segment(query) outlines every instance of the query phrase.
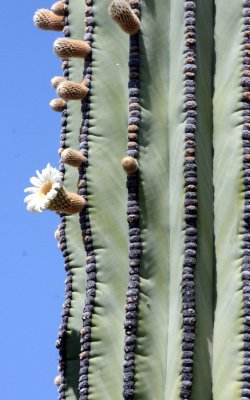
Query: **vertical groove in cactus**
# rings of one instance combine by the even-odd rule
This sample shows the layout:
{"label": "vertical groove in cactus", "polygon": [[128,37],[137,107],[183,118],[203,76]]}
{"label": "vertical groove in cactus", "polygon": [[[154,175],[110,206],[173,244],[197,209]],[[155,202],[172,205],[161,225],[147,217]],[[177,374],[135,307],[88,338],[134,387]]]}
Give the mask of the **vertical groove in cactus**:
{"label": "vertical groove in cactus", "polygon": [[213,20],[214,10],[213,1],[204,2],[200,1],[196,1],[196,57],[197,61],[196,84],[197,117],[196,138],[197,190],[198,209],[197,232],[197,253],[196,266],[194,274],[196,311],[195,343],[194,352],[193,379],[193,385],[191,395],[191,399],[196,398],[210,399],[213,397],[212,390],[212,381],[211,374],[213,329],[214,307],[214,269],[215,269],[213,228],[214,224],[213,213],[213,171],[212,164],[213,150],[212,146],[213,128],[212,100],[213,96],[213,64],[214,60],[213,47],[214,43]]}
{"label": "vertical groove in cactus", "polygon": [[243,300],[243,344],[244,356],[242,370],[242,399],[246,399],[250,398],[250,387],[249,383],[250,359],[250,309],[249,305],[250,291],[249,279],[250,275],[249,267],[250,255],[250,212],[250,178],[250,150],[249,146],[250,142],[250,70],[250,56],[249,58],[250,36],[249,26],[250,20],[250,1],[244,1],[243,16],[244,17],[242,26],[243,36],[242,59],[242,74],[241,83],[242,87],[243,129],[242,127],[243,162],[244,202],[245,200],[243,219],[244,219],[243,232],[243,244],[242,249],[243,251],[242,266]]}
{"label": "vertical groove in cactus", "polygon": [[185,199],[185,247],[182,277],[182,323],[183,327],[182,342],[182,366],[180,399],[190,399],[192,390],[193,380],[193,370],[195,339],[195,323],[196,319],[195,292],[194,273],[196,269],[197,243],[197,210],[198,206],[197,195],[197,169],[195,152],[196,148],[197,105],[196,100],[196,71],[197,67],[196,62],[196,3],[187,1],[185,3],[185,51],[184,55],[185,95],[185,109],[186,113],[185,126],[185,158],[184,165]]}
{"label": "vertical groove in cactus", "polygon": [[[169,135],[168,149],[169,159],[168,165],[169,171],[169,181],[168,185],[170,206],[169,213],[169,294],[168,331],[166,383],[165,396],[169,399],[179,399],[181,395],[181,383],[184,377],[184,372],[192,373],[192,390],[188,398],[193,399],[197,398],[208,399],[212,398],[211,369],[211,357],[213,318],[213,268],[214,264],[213,245],[213,198],[212,175],[212,84],[213,62],[212,58],[213,38],[213,6],[211,2],[196,1],[196,46],[197,50],[196,61],[197,69],[196,73],[195,90],[197,109],[196,132],[195,137],[196,141],[197,187],[198,212],[197,229],[197,256],[193,277],[195,288],[195,333],[193,362],[182,368],[184,356],[182,348],[183,331],[182,314],[183,309],[181,284],[184,264],[186,226],[185,217],[185,187],[186,169],[184,165],[185,155],[185,131],[187,120],[187,111],[184,104],[188,99],[185,87],[188,80],[184,75],[185,61],[185,2],[171,2],[169,24],[169,70],[168,107],[168,126],[167,131]],[[176,31],[177,23],[181,28]]]}
{"label": "vertical groove in cactus", "polygon": [[[168,52],[169,36],[169,4],[163,0],[156,3],[148,0],[141,2],[140,60],[140,93],[141,119],[139,139],[139,201],[141,212],[140,226],[142,242],[142,256],[139,268],[140,280],[140,287],[137,324],[137,343],[135,351],[135,394],[133,398],[143,400],[160,399],[165,397],[167,352],[168,310],[169,280],[169,217],[162,219],[162,215],[169,215],[169,181],[168,162],[169,158],[168,135],[168,118],[167,114],[169,82],[168,78],[169,56]],[[160,51],[156,43],[165,43],[164,50]],[[163,152],[158,149],[165,149]],[[161,179],[156,178],[161,175]]]}
{"label": "vertical groove in cactus", "polygon": [[[139,175],[137,170],[135,173],[128,175],[127,182],[128,195],[127,212],[129,243],[129,280],[126,298],[124,327],[125,331],[124,361],[123,366],[123,396],[125,400],[128,400],[134,397],[135,375],[135,356],[137,325],[137,316],[139,297],[139,287],[140,283],[139,272],[139,268],[142,250],[140,227],[139,185]],[[129,102],[128,134],[127,157],[131,157],[137,161],[139,155],[138,146],[139,128],[141,120],[140,91],[140,57],[139,34],[135,32],[130,38],[129,58],[128,62],[129,68],[129,80],[128,84]],[[136,2],[131,2],[131,13],[135,10],[140,17],[140,0]]]}
{"label": "vertical groove in cactus", "polygon": [[[88,377],[89,369],[89,361],[91,349],[92,323],[92,316],[94,311],[96,292],[96,258],[94,250],[91,226],[89,215],[88,205],[80,214],[80,223],[82,235],[87,257],[86,268],[87,281],[86,288],[86,297],[82,316],[83,322],[83,326],[81,331],[80,344],[81,342],[80,359],[79,384],[79,399],[82,400],[88,398],[89,390],[89,381]],[[82,113],[83,117],[80,134],[80,153],[86,158],[86,162],[79,167],[79,194],[88,200],[88,178],[87,174],[88,170],[88,141],[90,120],[92,71],[92,54],[89,52],[84,68],[84,78],[88,83],[88,93],[87,98],[82,101]],[[85,10],[85,36],[87,40],[86,45],[91,49],[93,44],[95,21],[93,11],[93,1],[86,1],[88,6]]]}

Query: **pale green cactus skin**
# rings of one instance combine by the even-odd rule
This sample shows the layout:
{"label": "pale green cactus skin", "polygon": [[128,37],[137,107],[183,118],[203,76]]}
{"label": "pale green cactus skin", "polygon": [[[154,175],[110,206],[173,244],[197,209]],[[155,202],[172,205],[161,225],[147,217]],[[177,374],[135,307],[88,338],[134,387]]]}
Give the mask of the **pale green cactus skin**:
{"label": "pale green cactus skin", "polygon": [[[241,93],[243,0],[196,0],[196,29],[197,49],[196,98],[197,104],[196,157],[198,185],[198,217],[197,226],[198,246],[194,280],[195,284],[196,316],[192,392],[190,400],[246,400],[242,393],[242,375],[244,355],[243,331],[242,238],[243,233],[244,187],[242,171],[242,112]],[[139,166],[142,254],[140,265],[140,292],[137,319],[137,340],[135,356],[135,387],[134,400],[181,400],[182,350],[182,306],[181,283],[185,242],[184,178],[183,174],[185,114],[184,101],[185,0],[141,0],[140,63],[140,95],[142,111],[139,138]],[[88,400],[123,400],[124,308],[128,283],[128,239],[126,175],[119,164],[126,152],[127,138],[129,37],[112,21],[107,11],[111,0],[94,0],[93,8],[95,21],[89,138],[88,195],[89,212],[97,269],[95,306],[92,317],[91,345],[88,376]],[[78,386],[80,363],[80,333],[85,296],[86,276],[86,255],[83,244],[78,215],[66,217],[65,233],[73,280],[73,297],[67,329],[65,380],[65,400],[79,400]],[[79,101],[69,101],[66,146],[79,150],[79,133],[82,121],[81,105]],[[71,39],[84,39],[84,0],[69,0],[68,21]],[[83,60],[70,59],[69,80],[82,82]],[[69,191],[77,191],[78,169],[66,166],[65,185]]]}

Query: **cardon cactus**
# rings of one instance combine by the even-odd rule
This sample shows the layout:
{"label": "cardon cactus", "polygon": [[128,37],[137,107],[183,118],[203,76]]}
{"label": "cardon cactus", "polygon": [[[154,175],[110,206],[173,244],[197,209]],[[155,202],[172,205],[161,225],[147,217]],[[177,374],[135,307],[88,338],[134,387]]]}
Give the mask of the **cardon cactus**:
{"label": "cardon cactus", "polygon": [[250,0],[130,0],[66,0],[53,4],[51,10],[38,10],[33,19],[40,29],[62,31],[65,35],[55,40],[54,51],[63,61],[63,76],[52,78],[52,84],[59,96],[49,103],[53,110],[62,112],[59,172],[49,165],[31,181],[33,187],[26,189],[30,193],[25,200],[30,211],[54,210],[60,215],[60,222],[55,235],[63,255],[67,277],[62,319],[56,344],[59,351],[59,375],[55,378],[60,400],[245,400],[250,399]]}

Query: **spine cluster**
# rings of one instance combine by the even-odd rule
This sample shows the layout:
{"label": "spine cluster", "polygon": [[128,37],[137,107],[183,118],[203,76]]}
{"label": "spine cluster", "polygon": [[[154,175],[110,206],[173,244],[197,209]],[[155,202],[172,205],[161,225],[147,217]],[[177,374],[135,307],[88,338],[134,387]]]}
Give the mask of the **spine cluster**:
{"label": "spine cluster", "polygon": [[[139,298],[139,287],[140,283],[139,272],[139,265],[142,252],[140,232],[140,218],[139,195],[139,177],[137,169],[137,160],[139,155],[138,140],[138,132],[141,119],[140,92],[140,60],[139,33],[130,36],[129,65],[129,84],[128,82],[129,95],[128,141],[127,156],[122,160],[123,168],[128,172],[127,183],[128,194],[127,211],[127,216],[129,232],[129,279],[125,309],[125,320],[124,324],[125,332],[124,362],[123,367],[123,396],[125,400],[131,400],[134,396],[135,372],[135,355],[137,324],[137,313]],[[140,16],[140,5],[139,1],[132,0],[130,5],[135,15]],[[126,167],[126,162],[127,160],[127,165],[131,167]]]}
{"label": "spine cluster", "polygon": [[182,367],[181,380],[180,399],[190,400],[193,381],[193,366],[195,335],[195,321],[196,317],[195,304],[195,288],[194,275],[196,262],[197,248],[197,179],[195,149],[196,147],[196,128],[197,112],[195,78],[196,80],[196,15],[195,11],[197,2],[193,1],[185,1],[185,63],[184,67],[185,81],[185,108],[186,112],[185,129],[185,154],[184,169],[185,191],[185,249],[181,288],[182,288],[182,322],[183,326],[182,343]]}
{"label": "spine cluster", "polygon": [[65,297],[63,306],[62,317],[62,322],[59,328],[58,337],[56,342],[56,346],[59,351],[59,362],[58,369],[60,373],[60,379],[58,376],[54,382],[58,385],[59,399],[61,400],[65,400],[65,377],[66,355],[66,340],[68,321],[69,316],[71,307],[72,295],[72,275],[70,267],[69,259],[69,255],[67,249],[66,237],[65,236],[66,219],[64,215],[61,215],[61,222],[58,228],[59,232],[59,237],[58,244],[63,256],[64,260],[64,265],[67,276],[65,282]]}
{"label": "spine cluster", "polygon": [[[80,223],[83,240],[87,256],[86,263],[86,272],[87,278],[85,303],[82,316],[83,322],[83,327],[80,333],[80,342],[81,346],[80,361],[79,386],[79,400],[88,400],[88,380],[89,358],[91,347],[91,337],[92,315],[94,310],[94,306],[96,293],[96,264],[90,221],[89,217],[88,204],[80,214]],[[79,168],[79,174],[78,193],[87,201],[88,194],[87,183],[88,153],[88,141],[90,114],[91,93],[92,71],[92,52],[90,52],[85,60],[84,77],[88,91],[87,95],[82,103],[82,109],[83,119],[80,136],[80,146],[79,150],[85,161]],[[92,49],[93,37],[95,23],[93,11],[93,0],[85,0],[86,5],[85,14],[85,33],[84,40]]]}
{"label": "spine cluster", "polygon": [[[64,260],[64,265],[67,276],[65,282],[65,298],[63,306],[62,317],[62,322],[59,328],[58,337],[56,342],[56,346],[59,351],[59,364],[58,369],[61,375],[61,379],[58,382],[59,400],[65,400],[65,376],[66,354],[66,343],[67,328],[70,311],[71,307],[72,295],[72,275],[70,267],[69,259],[69,255],[67,251],[67,246],[65,232],[66,222],[66,218],[64,214],[61,214],[61,223],[59,226],[59,230],[60,234],[59,239],[59,248],[61,249]],[[67,111],[67,107],[66,104],[62,112],[61,126],[60,141],[60,152],[66,147],[67,121],[68,114]],[[64,37],[70,37],[69,29],[67,23],[68,23],[66,15],[67,15],[67,10],[68,0],[65,0],[65,18]],[[69,65],[67,60],[64,60],[63,65],[63,74],[66,80],[69,76]],[[60,160],[59,170],[64,176],[65,172],[64,163]]]}
{"label": "spine cluster", "polygon": [[242,375],[242,400],[250,399],[250,386],[249,382],[250,364],[250,55],[250,0],[243,0],[243,37],[242,60],[243,63],[242,70],[241,84],[242,88],[242,101],[243,129],[242,133],[243,155],[243,167],[244,189],[245,204],[244,209],[244,224],[243,247],[242,272],[243,292],[243,347],[244,355]]}

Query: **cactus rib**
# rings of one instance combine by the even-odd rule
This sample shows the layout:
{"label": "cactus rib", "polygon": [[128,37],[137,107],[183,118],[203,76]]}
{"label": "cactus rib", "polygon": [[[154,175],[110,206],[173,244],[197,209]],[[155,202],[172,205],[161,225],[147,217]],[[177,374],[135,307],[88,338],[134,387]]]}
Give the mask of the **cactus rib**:
{"label": "cactus rib", "polygon": [[[91,343],[90,339],[91,335],[92,319],[92,315],[94,310],[94,306],[96,293],[96,263],[89,215],[88,204],[80,214],[80,224],[87,257],[86,262],[86,273],[87,277],[86,292],[86,298],[83,310],[83,327],[80,333],[80,342],[81,346],[79,380],[79,400],[86,400],[88,397],[88,380],[89,356],[91,349]],[[83,118],[80,137],[80,144],[79,148],[80,154],[84,157],[85,161],[79,168],[79,178],[78,193],[86,200],[88,195],[87,186],[87,172],[88,150],[88,132],[89,124],[90,98],[91,94],[90,92],[92,77],[92,55],[91,51],[85,61],[84,70],[84,80],[87,80],[87,85],[89,89],[87,96],[82,102],[82,112]],[[90,48],[92,48],[94,25],[95,25],[93,11],[93,1],[86,0],[86,5],[88,6],[85,10],[85,14],[86,18],[85,23],[85,39]]]}
{"label": "cactus rib", "polygon": [[196,51],[195,28],[196,23],[195,14],[195,1],[185,1],[185,24],[186,28],[185,35],[186,41],[184,74],[185,72],[185,107],[186,111],[185,130],[185,159],[184,166],[185,188],[185,222],[186,226],[185,237],[185,251],[182,275],[182,304],[183,308],[182,313],[183,326],[182,347],[182,372],[181,381],[180,398],[187,400],[191,398],[192,385],[193,379],[193,353],[195,338],[195,300],[194,271],[196,263],[197,235],[197,194],[196,190],[197,182],[195,150],[196,115],[197,117],[195,89],[196,65]]}
{"label": "cactus rib", "polygon": [[[69,217],[60,210],[61,221],[56,237],[63,256],[67,277],[61,324],[56,345],[59,351],[59,376],[55,378],[60,400],[119,399],[129,400],[166,398],[186,400],[212,397],[212,384],[210,377],[213,317],[213,251],[212,184],[211,139],[208,134],[211,127],[213,66],[212,57],[212,0],[205,4],[197,0],[172,1],[158,0],[83,0],[56,2],[66,24],[64,32],[67,41],[86,43],[90,50],[83,59],[70,52],[61,54],[64,76],[53,78],[52,85],[63,97],[52,101],[50,106],[62,114],[59,156],[65,187],[73,191],[77,178],[78,196],[86,206],[77,216]],[[142,29],[127,35],[112,22],[107,11],[110,1],[119,4],[125,3],[131,15],[136,16]],[[247,65],[241,81],[245,118],[250,118],[249,101]],[[245,328],[240,335],[247,346],[247,296],[240,311]],[[248,297],[244,285],[248,277],[243,264],[239,261],[239,282]],[[248,144],[243,137],[244,155],[244,174],[249,164]],[[237,368],[247,390],[247,361],[242,370]],[[249,395],[237,382],[242,400]],[[248,354],[246,347],[239,352],[242,359]],[[250,0],[246,0],[244,14],[246,18]],[[244,218],[249,218],[247,198]],[[247,59],[249,50],[246,43],[243,53]],[[242,161],[239,156],[238,169],[242,171]],[[238,31],[243,27],[237,16]],[[159,51],[159,44],[163,44],[164,51]],[[238,291],[238,298],[242,299],[242,292]],[[248,120],[244,132],[250,127]],[[245,19],[244,33],[248,27]],[[199,206],[199,218],[197,223],[198,202]],[[85,13],[85,34],[83,19]]]}
{"label": "cactus rib", "polygon": [[[129,400],[134,397],[135,371],[135,353],[137,325],[137,314],[138,308],[140,279],[139,274],[139,267],[141,255],[140,218],[139,193],[139,177],[137,169],[137,160],[139,154],[137,140],[141,114],[140,99],[139,100],[140,86],[140,76],[139,33],[130,36],[129,63],[129,108],[128,131],[128,137],[127,158],[135,160],[134,164],[136,168],[132,168],[131,174],[128,174],[127,181],[128,194],[127,211],[127,216],[129,232],[129,280],[126,298],[125,315],[125,320],[124,324],[125,332],[124,362],[123,367],[123,396],[125,400]],[[140,4],[138,1],[134,6],[137,10],[139,15],[140,9]]]}
{"label": "cactus rib", "polygon": [[245,0],[243,3],[243,43],[242,56],[243,68],[241,82],[242,89],[243,123],[242,139],[243,151],[243,166],[244,188],[244,217],[243,252],[242,267],[243,299],[243,347],[244,355],[242,371],[242,399],[248,399],[250,394],[249,387],[249,362],[250,358],[249,347],[250,320],[249,299],[250,294],[249,279],[249,257],[250,235],[250,215],[249,211],[250,205],[250,182],[249,178],[250,174],[249,163],[250,156],[249,152],[250,134],[249,124],[250,112],[250,104],[249,100],[250,84],[249,72],[250,68],[250,60],[248,55],[249,49],[249,27],[250,5],[250,0]]}

